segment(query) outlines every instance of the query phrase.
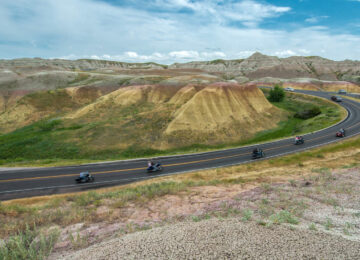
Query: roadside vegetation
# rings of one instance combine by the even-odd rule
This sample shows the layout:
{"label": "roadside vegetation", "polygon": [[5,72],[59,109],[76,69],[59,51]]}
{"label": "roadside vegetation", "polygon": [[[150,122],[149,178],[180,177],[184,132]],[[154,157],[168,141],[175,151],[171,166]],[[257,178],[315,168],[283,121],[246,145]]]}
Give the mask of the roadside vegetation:
{"label": "roadside vegetation", "polygon": [[5,260],[18,260],[16,259],[38,260],[45,259],[51,252],[59,236],[59,231],[55,229],[48,232],[48,234],[41,233],[35,226],[31,228],[27,225],[24,231],[20,231],[15,235],[11,236],[2,244],[0,244],[0,259]]}
{"label": "roadside vegetation", "polygon": [[[261,132],[255,135],[255,137],[240,144],[250,144],[268,141],[270,140],[313,132],[327,127],[332,125],[344,118],[346,114],[345,110],[327,101],[299,94],[287,93],[286,98],[279,102],[271,102],[273,105],[290,112],[287,120],[280,122],[277,128]],[[263,89],[264,95],[269,95],[269,91]]]}
{"label": "roadside vegetation", "polygon": [[[6,240],[0,244],[0,255],[21,254],[15,250],[21,250],[27,259],[42,259],[30,257],[35,250],[40,250],[45,257],[50,251],[58,236],[58,229],[62,230],[76,223],[85,223],[85,227],[95,223],[122,223],[121,234],[149,228],[152,224],[143,225],[130,222],[126,222],[127,214],[133,214],[132,210],[141,208],[155,200],[164,199],[169,195],[178,196],[196,196],[204,187],[223,187],[228,190],[234,185],[235,190],[250,187],[259,186],[257,199],[249,205],[242,204],[243,198],[235,198],[232,203],[223,203],[204,213],[189,216],[191,221],[199,221],[213,217],[223,218],[237,216],[243,221],[255,221],[260,225],[269,227],[283,223],[293,225],[301,224],[303,215],[310,206],[308,199],[315,199],[340,210],[343,202],[332,195],[339,194],[355,194],[354,187],[349,187],[350,183],[356,186],[357,182],[349,177],[340,178],[332,174],[332,170],[353,169],[360,166],[360,138],[357,137],[318,149],[264,161],[237,166],[164,177],[128,185],[87,192],[22,199],[0,203],[0,237]],[[345,235],[354,233],[352,222],[340,224],[331,218],[312,223],[305,223],[311,229],[338,230]],[[70,243],[74,249],[82,245],[89,245],[78,235],[70,233],[69,238]],[[15,243],[20,243],[19,249],[13,250]],[[276,184],[278,182],[288,184],[283,187]],[[296,194],[288,187],[296,187]],[[297,200],[299,194],[306,197]],[[165,218],[164,224],[171,220]],[[311,186],[305,190],[301,187]],[[277,194],[275,198],[269,194]],[[185,220],[181,218],[173,221]]]}
{"label": "roadside vegetation", "polygon": [[282,87],[278,86],[280,85],[275,85],[274,88],[269,91],[269,95],[268,98],[270,102],[280,102],[284,100],[285,96],[285,92]]}

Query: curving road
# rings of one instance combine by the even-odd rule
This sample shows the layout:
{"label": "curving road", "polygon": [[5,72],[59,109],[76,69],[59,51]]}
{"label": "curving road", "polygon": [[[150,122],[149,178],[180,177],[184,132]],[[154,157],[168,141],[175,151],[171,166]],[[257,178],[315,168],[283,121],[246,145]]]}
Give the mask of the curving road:
{"label": "curving road", "polygon": [[[146,174],[146,159],[133,160],[65,167],[57,167],[0,171],[0,200],[4,200],[34,196],[79,191],[124,184],[155,177],[209,168],[220,167],[244,163],[251,161],[251,152],[254,147],[260,146],[266,152],[266,158],[297,152],[326,144],[340,140],[335,138],[335,132],[340,128],[346,128],[347,138],[355,135],[360,134],[360,103],[351,100],[345,99],[341,104],[348,110],[348,117],[343,121],[336,125],[320,131],[304,135],[305,140],[305,144],[296,146],[293,143],[293,138],[289,138],[259,145],[254,145],[238,148],[195,154],[164,157],[160,158],[164,168],[163,173]],[[82,171],[90,171],[95,177],[95,182],[87,184],[75,184],[74,179]],[[295,91],[299,93],[303,93],[326,98],[330,97],[331,93],[308,91]]]}

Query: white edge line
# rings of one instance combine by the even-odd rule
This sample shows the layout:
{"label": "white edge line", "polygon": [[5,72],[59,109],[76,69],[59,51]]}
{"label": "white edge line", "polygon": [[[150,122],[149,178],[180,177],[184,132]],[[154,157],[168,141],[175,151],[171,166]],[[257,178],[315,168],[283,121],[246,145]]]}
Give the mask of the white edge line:
{"label": "white edge line", "polygon": [[[339,140],[335,140],[324,143],[312,146],[295,151],[292,151],[271,156],[260,159],[254,160],[249,160],[237,163],[234,163],[217,166],[197,169],[190,170],[165,174],[154,176],[150,176],[135,178],[129,178],[120,180],[108,181],[98,182],[90,184],[84,184],[80,187],[89,186],[88,187],[93,185],[109,183],[113,183],[127,181],[140,180],[147,179],[145,180],[174,175],[199,171],[208,170],[227,167],[245,164],[258,161],[262,161],[291,154],[302,152],[313,149],[318,147],[325,146],[332,143],[339,142]],[[42,187],[30,189],[17,190],[5,191],[0,192],[0,194],[29,191],[41,190],[59,188],[79,187],[82,184],[75,185],[77,184],[73,184],[71,185],[56,186],[46,187]],[[359,135],[359,133],[354,134],[343,138],[342,140],[348,139],[354,136]],[[76,192],[84,192],[82,191],[73,191]],[[55,193],[50,195],[56,195]],[[46,196],[44,195],[38,195],[41,196]]]}

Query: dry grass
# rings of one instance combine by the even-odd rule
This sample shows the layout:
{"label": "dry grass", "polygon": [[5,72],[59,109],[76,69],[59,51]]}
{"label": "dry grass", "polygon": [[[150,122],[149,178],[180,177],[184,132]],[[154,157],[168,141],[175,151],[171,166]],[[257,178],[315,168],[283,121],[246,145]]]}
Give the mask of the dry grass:
{"label": "dry grass", "polygon": [[358,102],[360,102],[360,99],[359,98],[349,97],[351,96],[339,95],[342,97],[346,99],[348,99]]}

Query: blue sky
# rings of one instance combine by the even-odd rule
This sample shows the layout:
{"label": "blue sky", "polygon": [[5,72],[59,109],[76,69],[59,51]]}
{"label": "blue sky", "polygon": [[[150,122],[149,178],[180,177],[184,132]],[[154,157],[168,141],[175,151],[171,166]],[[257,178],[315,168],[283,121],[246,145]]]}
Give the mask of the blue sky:
{"label": "blue sky", "polygon": [[152,61],[166,64],[196,60],[229,59],[246,58],[256,51],[269,55],[284,57],[299,55],[304,56],[316,55],[335,60],[351,59],[360,61],[360,0],[198,0],[25,0],[0,0],[0,59],[8,59],[26,57],[59,58],[72,59],[85,58],[104,59],[134,62],[147,62]]}

